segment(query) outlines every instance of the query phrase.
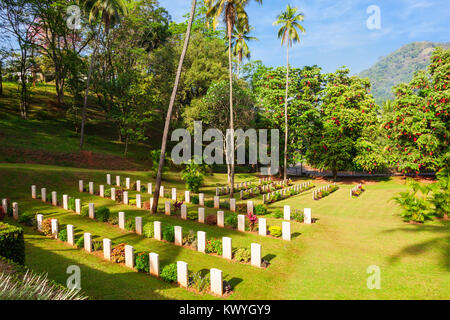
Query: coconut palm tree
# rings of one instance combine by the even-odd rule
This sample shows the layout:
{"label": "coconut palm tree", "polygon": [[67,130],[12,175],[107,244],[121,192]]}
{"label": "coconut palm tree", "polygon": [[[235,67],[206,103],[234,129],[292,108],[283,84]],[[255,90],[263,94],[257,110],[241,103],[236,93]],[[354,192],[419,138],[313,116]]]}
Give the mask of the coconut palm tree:
{"label": "coconut palm tree", "polygon": [[288,131],[288,112],[287,108],[288,104],[288,97],[289,75],[289,47],[292,47],[293,43],[300,42],[300,38],[298,33],[298,29],[301,33],[305,33],[305,29],[299,22],[303,21],[304,17],[303,13],[297,13],[298,8],[287,5],[286,10],[279,15],[273,25],[281,25],[281,26],[278,32],[278,38],[281,38],[281,45],[286,44],[287,50],[287,64],[286,81],[285,104],[285,125],[284,158],[284,180],[288,179],[287,178],[287,153]]}
{"label": "coconut palm tree", "polygon": [[[92,24],[100,18],[106,34],[108,36],[110,28],[120,21],[121,17],[127,12],[126,2],[123,0],[88,0],[84,2],[84,9],[88,14],[90,23]],[[86,118],[86,112],[90,81],[92,75],[95,58],[97,50],[96,37],[97,33],[94,28],[94,33],[93,37],[94,45],[93,52],[90,58],[90,66],[88,72],[86,87],[82,111],[82,117],[80,135],[80,149],[82,149],[84,144],[84,130]]]}
{"label": "coconut palm tree", "polygon": [[251,27],[248,29],[241,25],[237,24],[234,29],[232,37],[232,42],[233,54],[238,60],[237,76],[241,75],[240,74],[240,66],[244,58],[250,59],[250,50],[247,43],[250,41],[259,40],[255,37],[249,36],[249,33],[255,28]]}
{"label": "coconut palm tree", "polygon": [[177,92],[182,70],[184,59],[188,48],[193,19],[194,19],[196,4],[196,0],[193,0],[188,24],[186,32],[184,44],[180,58],[178,66],[174,85],[169,104],[168,112],[167,112],[161,147],[160,159],[158,169],[156,180],[154,196],[153,201],[152,213],[156,213],[158,204],[161,183],[162,177],[162,172],[164,164],[168,134],[173,107],[175,100]]}
{"label": "coconut palm tree", "polygon": [[[231,47],[233,30],[235,25],[241,25],[245,28],[249,29],[248,16],[244,8],[249,4],[250,0],[204,0],[207,7],[206,17],[213,19],[213,27],[215,31],[220,19],[222,19],[226,25],[228,40],[229,72],[230,96],[230,145],[226,147],[230,152],[230,158],[228,159],[231,164],[229,177],[230,191],[230,197],[233,197],[234,189],[234,126],[233,103],[233,83],[232,60],[232,52]],[[254,0],[261,4],[263,0]]]}

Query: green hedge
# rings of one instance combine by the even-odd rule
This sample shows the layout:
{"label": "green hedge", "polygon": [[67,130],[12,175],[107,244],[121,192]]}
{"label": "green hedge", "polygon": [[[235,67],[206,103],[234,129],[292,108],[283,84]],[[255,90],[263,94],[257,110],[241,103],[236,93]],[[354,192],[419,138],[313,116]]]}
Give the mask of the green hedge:
{"label": "green hedge", "polygon": [[23,265],[25,261],[25,246],[24,242],[23,229],[19,227],[14,226],[4,223],[0,222],[0,256],[10,259],[15,262]]}

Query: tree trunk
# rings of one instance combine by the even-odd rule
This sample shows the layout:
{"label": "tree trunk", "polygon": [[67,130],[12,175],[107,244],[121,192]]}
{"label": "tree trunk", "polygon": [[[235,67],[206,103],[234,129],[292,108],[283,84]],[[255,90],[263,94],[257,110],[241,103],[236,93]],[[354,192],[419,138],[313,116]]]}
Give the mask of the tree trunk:
{"label": "tree trunk", "polygon": [[2,61],[0,61],[0,96],[3,95],[3,90],[2,75]]}
{"label": "tree trunk", "polygon": [[286,82],[285,103],[285,131],[284,152],[284,180],[288,179],[287,178],[287,150],[288,130],[288,96],[289,76],[289,41],[287,44],[287,65]]}
{"label": "tree trunk", "polygon": [[233,80],[232,65],[231,42],[233,28],[231,19],[227,19],[228,37],[228,41],[229,39],[228,45],[229,67],[229,71],[230,93],[230,125],[231,137],[230,141],[231,145],[230,146],[231,156],[230,163],[231,161],[230,184],[230,198],[233,198],[234,190],[234,173],[235,169],[234,158],[235,149],[234,138],[234,125],[233,102]]}
{"label": "tree trunk", "polygon": [[332,171],[333,176],[333,180],[336,181],[337,177],[338,170],[334,169]]}
{"label": "tree trunk", "polygon": [[126,159],[127,155],[128,147],[129,136],[127,133],[126,137],[125,146],[124,156]]}
{"label": "tree trunk", "polygon": [[86,111],[88,98],[90,82],[93,70],[93,67],[97,46],[95,45],[93,54],[91,56],[90,66],[89,68],[87,80],[85,93],[82,111],[81,129],[80,132],[80,144],[79,146],[81,151],[83,149],[84,141],[84,136],[86,117]]}
{"label": "tree trunk", "polygon": [[184,60],[188,47],[189,43],[192,24],[195,13],[196,4],[196,0],[192,0],[192,6],[191,10],[184,43],[183,50],[179,62],[175,81],[169,105],[168,111],[166,117],[165,124],[162,141],[160,158],[156,180],[154,196],[153,197],[153,206],[151,209],[151,213],[156,213],[158,205],[160,187],[161,183],[162,176],[162,172],[164,164],[167,141],[168,134],[172,112],[172,111],[176,96],[181,75]]}

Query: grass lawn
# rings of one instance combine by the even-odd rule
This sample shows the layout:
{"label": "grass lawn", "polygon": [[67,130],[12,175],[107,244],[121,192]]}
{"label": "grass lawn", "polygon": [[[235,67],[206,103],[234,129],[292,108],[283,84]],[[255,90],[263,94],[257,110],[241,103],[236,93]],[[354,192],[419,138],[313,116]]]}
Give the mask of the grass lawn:
{"label": "grass lawn", "polygon": [[[401,220],[397,206],[390,200],[396,193],[405,189],[404,181],[394,179],[366,185],[366,192],[356,199],[349,199],[349,190],[353,185],[339,184],[339,190],[318,201],[312,200],[310,191],[270,205],[270,211],[288,204],[294,209],[312,208],[312,215],[318,222],[310,226],[291,221],[292,241],[261,237],[255,234],[210,226],[163,215],[150,215],[147,211],[124,205],[86,193],[78,193],[78,180],[95,181],[95,187],[106,182],[106,173],[111,173],[113,183],[119,174],[124,182],[127,176],[133,181],[140,179],[143,185],[154,181],[149,172],[119,172],[39,165],[5,164],[0,164],[0,198],[6,197],[18,202],[20,212],[30,211],[58,218],[62,228],[69,223],[75,226],[77,235],[90,231],[98,240],[107,237],[115,243],[125,242],[134,246],[136,251],[151,251],[159,253],[161,266],[181,260],[187,262],[191,271],[215,268],[221,269],[225,279],[233,285],[234,292],[228,299],[450,299],[450,242],[449,221],[435,221],[421,225],[407,224]],[[50,278],[65,284],[67,266],[74,264],[81,267],[81,285],[86,294],[95,299],[208,299],[216,297],[196,294],[166,283],[160,280],[111,263],[60,242],[43,237],[31,228],[26,228],[26,265],[37,271],[48,272]],[[207,238],[228,236],[233,239],[233,247],[250,247],[251,243],[261,243],[263,258],[270,260],[271,265],[266,269],[259,269],[170,244],[142,237],[107,224],[91,220],[31,198],[30,188],[31,184],[47,188],[47,195],[56,190],[60,199],[63,193],[81,198],[84,204],[91,202],[109,207],[113,215],[125,210],[127,218],[142,216],[145,221],[160,221],[164,224],[179,225],[185,230],[206,231]],[[369,290],[366,285],[368,275],[365,270],[373,264],[381,268],[381,290]],[[216,185],[226,185],[226,175],[215,174],[206,178],[205,193],[212,199]],[[163,184],[166,188],[177,187],[179,195],[185,189],[178,173],[167,173]],[[236,180],[241,181],[258,178],[247,174],[239,174]],[[268,225],[281,225],[281,220],[268,217]],[[261,197],[256,197],[255,204],[261,202]],[[130,192],[130,198],[134,198],[135,192]],[[215,213],[215,209],[206,209],[211,213]],[[149,200],[146,194],[142,200]],[[165,204],[160,201],[160,209]]]}

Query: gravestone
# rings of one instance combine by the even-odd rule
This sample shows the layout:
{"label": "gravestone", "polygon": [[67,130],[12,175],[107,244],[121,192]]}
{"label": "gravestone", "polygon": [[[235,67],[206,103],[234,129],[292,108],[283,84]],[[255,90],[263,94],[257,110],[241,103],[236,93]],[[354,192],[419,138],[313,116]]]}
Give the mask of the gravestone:
{"label": "gravestone", "polygon": [[67,241],[71,246],[75,245],[74,236],[74,226],[69,224],[68,226],[67,224]]}
{"label": "gravestone", "polygon": [[99,188],[99,195],[100,197],[104,197],[104,185],[100,185]]}
{"label": "gravestone", "polygon": [[42,202],[47,202],[46,189],[47,188],[42,188],[41,191],[41,196]]}
{"label": "gravestone", "polygon": [[198,208],[198,222],[201,223],[205,223],[205,208]]}
{"label": "gravestone", "polygon": [[63,195],[63,208],[66,210],[68,210],[68,195]]}
{"label": "gravestone", "polygon": [[251,265],[260,268],[261,266],[261,246],[260,244],[252,243],[251,246]]}
{"label": "gravestone", "polygon": [[171,205],[170,201],[166,201],[165,204],[165,215],[171,215]]}
{"label": "gravestone", "polygon": [[112,175],[108,174],[106,176],[106,183],[107,185],[111,185],[111,176]]}
{"label": "gravestone", "polygon": [[243,200],[244,195],[243,194],[244,191],[242,189],[240,192],[240,200]]}
{"label": "gravestone", "polygon": [[175,201],[177,200],[177,192],[176,188],[172,188],[171,190],[172,196],[172,200]]}
{"label": "gravestone", "polygon": [[111,240],[106,238],[104,239],[103,240],[103,253],[104,259],[108,260],[109,262],[111,259],[111,250],[112,252],[111,244]]}
{"label": "gravestone", "polygon": [[149,201],[150,210],[152,210],[153,206],[153,203],[154,199],[152,198],[150,198]]}
{"label": "gravestone", "polygon": [[42,229],[43,215],[41,214],[37,214],[36,219],[37,217],[37,229],[38,231],[42,231]]}
{"label": "gravestone", "polygon": [[186,203],[190,203],[191,202],[190,197],[190,192],[191,191],[187,190],[185,192],[185,201]]}
{"label": "gravestone", "polygon": [[222,271],[218,269],[214,268],[210,268],[210,280],[211,292],[214,294],[221,296],[223,295],[223,282]]}
{"label": "gravestone", "polygon": [[130,189],[130,179],[128,176],[126,179],[126,189]]}
{"label": "gravestone", "polygon": [[204,193],[199,193],[199,204],[200,206],[204,206]]}
{"label": "gravestone", "polygon": [[284,221],[282,223],[282,239],[288,241],[292,240],[291,239],[291,226],[290,222]]}
{"label": "gravestone", "polygon": [[152,183],[148,183],[147,190],[148,188],[147,192],[148,190],[148,194],[152,194]]}
{"label": "gravestone", "polygon": [[224,212],[222,211],[217,211],[217,225],[220,227],[224,227]]}
{"label": "gravestone", "polygon": [[3,211],[6,215],[8,207],[8,200],[5,198],[6,199],[2,199],[2,205]]}
{"label": "gravestone", "polygon": [[164,186],[160,186],[160,192],[159,197],[164,197]]}
{"label": "gravestone", "polygon": [[116,186],[120,186],[120,176],[116,176]]}
{"label": "gravestone", "polygon": [[31,186],[31,190],[32,198],[35,199],[36,199],[36,186],[34,185]]}
{"label": "gravestone", "polygon": [[118,223],[120,229],[124,230],[125,228],[125,212],[119,212],[118,215],[119,222]]}
{"label": "gravestone", "polygon": [[115,188],[111,188],[110,191],[111,196],[111,200],[115,201],[116,199],[116,195],[115,190],[116,190]]}
{"label": "gravestone", "polygon": [[123,193],[123,203],[127,205],[128,205],[129,201],[128,197],[128,193],[129,192],[125,191]]}
{"label": "gravestone", "polygon": [[162,240],[161,227],[161,222],[159,221],[155,221],[154,224],[154,238],[157,240]]}
{"label": "gravestone", "polygon": [[174,235],[175,233],[174,241],[175,245],[180,246],[184,245],[183,244],[183,243],[182,226],[175,226],[174,229]]}
{"label": "gravestone", "polygon": [[182,287],[183,287],[187,288],[188,284],[188,264],[185,262],[181,261],[177,261],[177,283]]}
{"label": "gravestone", "polygon": [[59,224],[57,219],[51,219],[51,228],[52,236],[56,239],[57,239],[59,231]]}
{"label": "gravestone", "polygon": [[258,231],[259,235],[264,236],[268,235],[267,234],[267,228],[266,219],[264,218],[259,218],[258,221]]}
{"label": "gravestone", "polygon": [[138,208],[142,208],[142,207],[141,195],[140,194],[136,194],[136,207]]}
{"label": "gravestone", "polygon": [[188,219],[187,218],[187,207],[184,203],[182,206],[181,204],[181,218],[184,220]]}
{"label": "gravestone", "polygon": [[90,203],[88,204],[89,208],[89,218],[91,219],[95,219],[95,210],[94,203]]}
{"label": "gravestone", "polygon": [[92,251],[92,238],[90,233],[84,233],[84,248],[87,252],[91,253]]}
{"label": "gravestone", "polygon": [[236,212],[236,199],[232,198],[230,200],[230,211],[235,212]]}
{"label": "gravestone", "polygon": [[125,245],[125,265],[130,268],[134,268],[134,248],[130,245]]}
{"label": "gravestone", "polygon": [[84,184],[83,180],[79,180],[79,192],[83,192],[84,190]]}
{"label": "gravestone", "polygon": [[159,277],[160,272],[159,261],[159,255],[156,253],[151,252],[150,254],[149,252],[149,270],[150,274],[155,276],[158,277]]}
{"label": "gravestone", "polygon": [[17,202],[13,202],[12,205],[13,212],[13,216],[14,220],[18,220],[19,218],[19,213],[18,204]]}
{"label": "gravestone", "polygon": [[285,205],[284,208],[284,220],[289,221],[291,220],[291,209],[289,205]]}
{"label": "gravestone", "polygon": [[252,215],[254,210],[253,201],[247,201],[247,214],[251,213]]}
{"label": "gravestone", "polygon": [[54,191],[52,193],[52,204],[53,206],[57,206],[57,193],[58,192]]}
{"label": "gravestone", "polygon": [[89,193],[93,195],[94,193],[94,184],[93,182],[89,182]]}
{"label": "gravestone", "polygon": [[307,224],[311,224],[312,222],[311,208],[304,208],[304,223]]}
{"label": "gravestone", "polygon": [[136,182],[136,190],[137,192],[141,192],[141,182],[142,181],[138,180]]}
{"label": "gravestone", "polygon": [[142,235],[143,231],[142,217],[135,217],[135,230],[138,235]]}
{"label": "gravestone", "polygon": [[79,199],[75,199],[75,211],[77,214],[81,214],[81,200]]}
{"label": "gravestone", "polygon": [[219,209],[220,207],[220,200],[219,196],[214,196],[214,207],[215,209]]}
{"label": "gravestone", "polygon": [[206,243],[206,233],[203,231],[198,231],[197,234],[197,249],[200,253],[201,252],[205,253]]}
{"label": "gravestone", "polygon": [[229,237],[223,237],[222,240],[222,250],[223,258],[230,260],[232,260],[232,239]]}
{"label": "gravestone", "polygon": [[238,230],[244,232],[245,232],[245,215],[238,215]]}

